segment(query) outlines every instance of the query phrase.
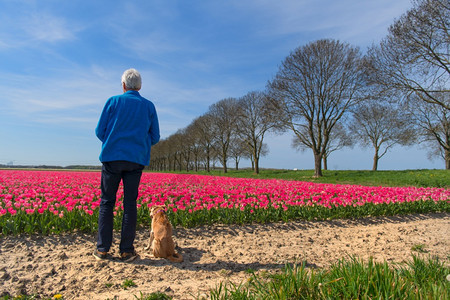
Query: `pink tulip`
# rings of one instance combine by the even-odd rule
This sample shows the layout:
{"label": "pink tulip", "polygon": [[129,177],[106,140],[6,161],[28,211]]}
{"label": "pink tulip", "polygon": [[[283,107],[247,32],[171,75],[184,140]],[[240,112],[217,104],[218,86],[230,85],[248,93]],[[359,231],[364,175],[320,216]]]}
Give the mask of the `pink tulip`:
{"label": "pink tulip", "polygon": [[[300,206],[322,206],[328,208],[344,206],[360,206],[365,204],[400,203],[423,200],[450,201],[450,189],[438,188],[392,187],[373,187],[349,185],[323,184],[288,180],[235,178],[209,176],[151,173],[143,173],[141,181],[138,202],[138,209],[147,208],[157,205],[165,205],[175,213],[181,210],[191,213],[201,210],[222,209],[237,209],[244,210],[249,206],[251,214],[258,209],[266,209],[270,208],[287,210],[291,207]],[[36,213],[43,214],[45,210],[63,217],[65,212],[79,211],[90,216],[99,207],[101,194],[100,187],[100,172],[33,171],[0,170],[0,215],[17,214],[17,210],[30,214]],[[116,204],[114,210],[115,214],[123,210],[123,187],[121,183],[118,191]]]}

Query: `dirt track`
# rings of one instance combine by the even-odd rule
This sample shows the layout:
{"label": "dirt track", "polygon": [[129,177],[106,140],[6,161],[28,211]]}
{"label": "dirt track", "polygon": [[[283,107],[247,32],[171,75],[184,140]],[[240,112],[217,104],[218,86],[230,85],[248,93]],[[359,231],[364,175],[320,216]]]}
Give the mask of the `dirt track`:
{"label": "dirt track", "polygon": [[[272,270],[281,268],[286,263],[306,261],[308,267],[326,267],[341,258],[354,255],[366,260],[371,256],[377,261],[400,262],[411,259],[412,247],[416,245],[424,245],[427,255],[437,256],[449,264],[450,250],[450,214],[428,214],[396,217],[368,218],[357,220],[342,220],[319,222],[301,222],[240,226],[216,226],[191,229],[178,228],[174,229],[174,238],[185,261],[176,265],[163,259],[150,258],[144,251],[149,234],[147,230],[139,230],[135,246],[141,257],[131,263],[123,263],[116,259],[98,262],[92,256],[95,236],[77,233],[57,236],[35,236],[5,237],[0,240],[0,278],[3,283],[0,289],[0,295],[36,294],[43,297],[51,297],[59,292],[66,299],[129,299],[154,292],[163,292],[177,299],[193,299],[198,295],[206,292],[220,282],[228,280],[238,283],[249,277],[247,270]],[[131,279],[136,285],[125,290],[121,284],[127,279]],[[114,256],[118,256],[117,247],[118,236],[115,232]]]}

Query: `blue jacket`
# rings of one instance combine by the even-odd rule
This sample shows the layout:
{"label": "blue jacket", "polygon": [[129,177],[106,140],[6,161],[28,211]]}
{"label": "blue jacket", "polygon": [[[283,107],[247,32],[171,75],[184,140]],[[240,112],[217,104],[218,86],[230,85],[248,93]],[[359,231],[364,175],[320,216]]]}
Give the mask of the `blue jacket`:
{"label": "blue jacket", "polygon": [[160,138],[159,126],[158,119],[154,104],[150,101],[144,98],[136,91],[130,90],[121,95],[114,96],[108,99],[104,107],[97,126],[95,130],[96,135],[102,142],[102,150],[99,158],[101,162],[105,162],[122,160],[137,163],[143,165],[149,165],[150,159],[150,152],[151,146],[156,144]]}

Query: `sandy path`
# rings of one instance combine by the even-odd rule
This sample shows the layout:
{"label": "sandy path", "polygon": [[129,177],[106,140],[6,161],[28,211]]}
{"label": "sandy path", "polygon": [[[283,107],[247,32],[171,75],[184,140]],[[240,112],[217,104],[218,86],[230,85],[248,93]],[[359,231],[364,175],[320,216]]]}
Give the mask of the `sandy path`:
{"label": "sandy path", "polygon": [[[309,222],[305,221],[282,224],[235,226],[218,226],[190,229],[176,228],[173,235],[186,261],[176,265],[165,260],[147,257],[143,249],[146,244],[149,234],[147,230],[139,230],[135,247],[142,257],[131,263],[122,263],[116,259],[98,262],[92,256],[95,236],[78,233],[47,237],[37,236],[5,237],[0,240],[0,295],[36,294],[43,297],[50,297],[60,292],[67,299],[135,299],[134,295],[147,294],[158,291],[172,296],[176,299],[192,299],[200,293],[206,292],[220,282],[228,280],[238,283],[250,276],[245,270],[272,270],[281,268],[286,262],[305,261],[309,267],[325,267],[341,258],[351,254],[367,260],[372,255],[376,261],[400,262],[411,259],[411,249],[414,245],[423,244],[429,255],[437,256],[449,264],[450,250],[450,214],[429,214],[396,217],[368,218],[357,220],[340,220],[320,222]],[[132,279],[137,286],[125,289],[121,286],[125,279]],[[118,234],[115,234],[114,251],[117,251]]]}

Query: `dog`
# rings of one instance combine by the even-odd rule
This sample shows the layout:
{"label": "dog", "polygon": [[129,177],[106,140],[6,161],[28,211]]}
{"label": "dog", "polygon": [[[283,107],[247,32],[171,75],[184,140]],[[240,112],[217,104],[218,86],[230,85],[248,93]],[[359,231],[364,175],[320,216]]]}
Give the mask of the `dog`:
{"label": "dog", "polygon": [[174,242],[172,238],[172,226],[165,212],[165,207],[159,205],[157,206],[153,206],[151,210],[150,215],[152,219],[150,237],[148,245],[144,250],[150,250],[151,254],[155,257],[160,258],[165,258],[173,262],[182,262],[184,257],[175,251],[175,246]]}

